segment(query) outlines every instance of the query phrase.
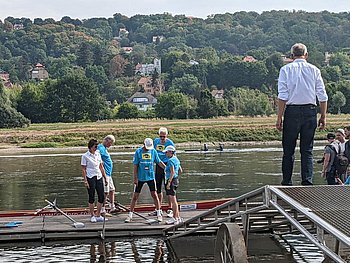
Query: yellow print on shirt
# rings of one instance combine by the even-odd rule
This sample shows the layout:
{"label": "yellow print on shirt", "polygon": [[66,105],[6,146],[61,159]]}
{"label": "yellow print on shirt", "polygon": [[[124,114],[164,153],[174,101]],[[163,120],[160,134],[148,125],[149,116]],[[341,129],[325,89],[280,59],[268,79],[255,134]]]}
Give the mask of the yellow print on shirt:
{"label": "yellow print on shirt", "polygon": [[156,150],[161,151],[163,151],[165,148],[165,146],[160,144],[159,143],[156,147]]}
{"label": "yellow print on shirt", "polygon": [[142,160],[151,160],[152,159],[152,155],[149,153],[145,153],[143,154],[142,155]]}

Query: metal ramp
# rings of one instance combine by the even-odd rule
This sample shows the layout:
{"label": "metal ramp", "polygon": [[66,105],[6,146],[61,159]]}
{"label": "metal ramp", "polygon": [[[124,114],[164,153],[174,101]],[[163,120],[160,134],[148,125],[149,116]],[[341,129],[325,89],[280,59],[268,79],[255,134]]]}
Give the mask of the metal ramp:
{"label": "metal ramp", "polygon": [[341,251],[350,253],[350,186],[312,186],[308,187],[304,186],[289,187],[281,186],[266,186],[243,195],[225,203],[199,215],[187,220],[181,224],[172,226],[164,230],[164,234],[170,239],[172,239],[186,235],[215,234],[222,223],[237,223],[243,231],[246,242],[248,242],[248,234],[256,232],[269,232],[281,235],[291,233],[301,233],[306,237],[329,257],[336,262],[346,262],[340,255]]}

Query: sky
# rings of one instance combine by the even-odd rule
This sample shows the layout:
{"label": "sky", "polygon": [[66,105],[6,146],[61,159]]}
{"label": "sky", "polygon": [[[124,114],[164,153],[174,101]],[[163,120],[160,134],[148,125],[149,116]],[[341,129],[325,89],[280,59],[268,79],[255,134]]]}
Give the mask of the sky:
{"label": "sky", "polygon": [[350,12],[350,0],[335,0],[331,1],[327,0],[249,0],[150,0],[52,0],[39,0],[35,1],[25,0],[0,0],[0,19],[2,20],[8,16],[12,16],[18,18],[24,17],[32,19],[37,17],[44,18],[53,18],[58,21],[64,16],[68,16],[81,19],[95,17],[111,17],[116,13],[120,13],[129,17],[138,14],[157,14],[167,12],[174,15],[179,14],[190,16],[206,18],[208,15],[227,12],[232,13],[239,11],[255,11],[259,13],[270,10],[302,10],[310,12],[316,12],[326,10],[332,12]]}

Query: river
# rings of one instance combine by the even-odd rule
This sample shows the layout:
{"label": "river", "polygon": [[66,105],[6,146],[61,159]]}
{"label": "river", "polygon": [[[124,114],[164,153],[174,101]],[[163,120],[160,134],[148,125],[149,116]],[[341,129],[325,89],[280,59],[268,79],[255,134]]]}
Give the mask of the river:
{"label": "river", "polygon": [[[178,156],[185,172],[181,175],[178,197],[180,201],[202,200],[235,197],[267,184],[274,185],[279,185],[281,180],[281,148],[268,146],[227,148],[223,152],[215,151],[214,146],[207,152],[178,150]],[[46,205],[45,199],[52,200],[56,198],[59,207],[77,207],[86,206],[87,195],[82,182],[80,160],[83,151],[71,151],[53,150],[53,151],[13,153],[9,152],[0,154],[0,210],[37,209]],[[58,244],[43,246],[32,246],[18,247],[8,246],[0,249],[0,262],[98,262],[100,253],[97,245],[93,244]],[[105,257],[112,262],[172,262],[168,257],[166,247],[161,240],[149,238],[130,240],[116,240],[108,242]],[[132,186],[132,162],[133,150],[117,150],[111,149],[111,153],[114,165],[113,176],[117,191],[116,196],[119,202],[126,204],[130,202]],[[310,253],[306,252],[300,261],[297,256],[283,262],[321,262],[322,257],[319,252],[315,257],[315,249],[311,249]],[[297,153],[294,175],[294,185],[300,185],[299,169],[300,165],[300,159]],[[315,164],[314,184],[326,184],[320,176],[321,165]],[[316,146],[314,151],[315,159],[322,157],[322,146]],[[139,203],[152,203],[150,196],[144,193]],[[158,250],[163,251],[161,259],[153,261],[155,255]],[[305,242],[301,237],[291,239],[297,242]],[[135,259],[135,248],[141,260]]]}

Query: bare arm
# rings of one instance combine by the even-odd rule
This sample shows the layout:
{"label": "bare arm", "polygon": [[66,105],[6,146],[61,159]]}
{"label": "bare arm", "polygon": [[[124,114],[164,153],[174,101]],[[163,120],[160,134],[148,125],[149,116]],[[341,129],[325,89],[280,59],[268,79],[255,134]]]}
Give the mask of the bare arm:
{"label": "bare arm", "polygon": [[324,156],[324,159],[322,172],[322,176],[325,176],[326,170],[328,166],[330,159],[330,153],[326,153]]}
{"label": "bare arm", "polygon": [[174,166],[171,166],[170,169],[170,176],[168,180],[167,179],[167,183],[166,187],[169,191],[171,182],[173,180],[175,173],[175,171]]}
{"label": "bare arm", "polygon": [[88,183],[86,173],[86,166],[82,165],[82,174],[84,182],[85,187],[89,188],[89,184]]}
{"label": "bare arm", "polygon": [[137,176],[138,172],[138,165],[135,165],[134,163],[133,170],[133,178],[134,184],[138,184],[138,180]]}
{"label": "bare arm", "polygon": [[159,164],[160,167],[164,169],[166,168],[166,165],[161,161]]}
{"label": "bare arm", "polygon": [[326,125],[326,117],[327,105],[327,101],[323,101],[325,102],[320,102],[320,119],[319,117],[318,125],[319,129],[324,129]]}
{"label": "bare arm", "polygon": [[278,108],[276,124],[276,128],[280,131],[282,131],[283,127],[283,116],[286,106],[286,101],[279,99],[278,102]]}
{"label": "bare arm", "polygon": [[99,168],[105,181],[105,184],[107,187],[108,183],[105,171],[103,164],[104,163],[100,163]]}

